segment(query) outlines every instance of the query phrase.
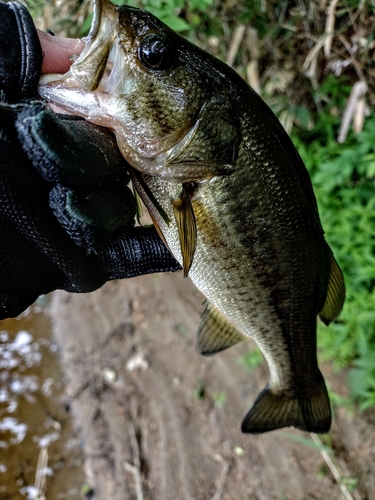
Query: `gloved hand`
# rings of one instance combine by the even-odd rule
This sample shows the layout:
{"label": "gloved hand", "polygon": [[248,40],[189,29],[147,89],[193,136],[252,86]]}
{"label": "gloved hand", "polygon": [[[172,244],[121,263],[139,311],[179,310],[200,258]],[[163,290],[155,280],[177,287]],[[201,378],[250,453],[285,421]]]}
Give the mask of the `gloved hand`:
{"label": "gloved hand", "polygon": [[58,288],[73,292],[89,292],[99,287],[107,281],[154,272],[173,271],[181,268],[162,243],[153,227],[134,227],[135,201],[128,185],[127,164],[120,154],[112,136],[108,131],[79,119],[52,113],[37,96],[37,86],[42,64],[42,53],[38,37],[30,15],[24,7],[14,2],[0,4],[0,275],[0,319],[18,315],[40,295]]}

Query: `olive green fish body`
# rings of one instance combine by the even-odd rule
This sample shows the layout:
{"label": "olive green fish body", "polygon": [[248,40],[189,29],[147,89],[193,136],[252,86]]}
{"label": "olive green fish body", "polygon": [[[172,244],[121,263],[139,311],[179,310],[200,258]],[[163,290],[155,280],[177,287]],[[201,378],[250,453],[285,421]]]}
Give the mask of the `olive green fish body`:
{"label": "olive green fish body", "polygon": [[[276,131],[270,130],[270,123],[263,120],[252,126],[252,117],[244,115],[237,155],[231,175],[215,177],[197,184],[192,200],[197,229],[197,244],[189,276],[197,287],[236,330],[254,339],[267,359],[270,369],[270,388],[276,394],[309,398],[319,386],[319,397],[323,399],[323,415],[309,430],[326,431],[330,420],[329,405],[323,380],[318,369],[316,357],[316,317],[323,307],[328,283],[329,250],[323,236],[308,176],[304,174],[302,186],[298,169],[305,173],[298,154],[292,149],[292,156],[279,145],[277,141],[290,142],[276,122]],[[179,198],[181,186],[161,180],[157,177],[144,176],[143,180],[170,218],[174,220],[171,200]],[[171,251],[182,265],[179,234],[175,223],[166,224],[138,183],[138,190],[160,228]],[[221,344],[216,348],[211,344],[197,348],[207,354],[220,350]],[[309,425],[299,414],[293,425],[305,429]],[[272,421],[263,423],[267,429],[276,423]],[[250,101],[255,96],[250,93]]]}
{"label": "olive green fish body", "polygon": [[177,35],[148,12],[123,6],[116,8],[106,0],[97,0],[93,26],[84,52],[66,76],[49,76],[41,88],[41,95],[67,110],[114,130],[120,150],[131,166],[131,176],[162,237],[193,282],[208,299],[197,334],[197,350],[203,354],[214,354],[250,336],[258,343],[269,365],[271,379],[242,422],[243,432],[262,432],[290,425],[309,431],[325,432],[329,429],[331,418],[328,396],[316,359],[316,318],[318,314],[327,324],[339,314],[344,298],[344,287],[341,273],[324,238],[309,176],[291,141],[272,112],[255,92],[230,68]]}

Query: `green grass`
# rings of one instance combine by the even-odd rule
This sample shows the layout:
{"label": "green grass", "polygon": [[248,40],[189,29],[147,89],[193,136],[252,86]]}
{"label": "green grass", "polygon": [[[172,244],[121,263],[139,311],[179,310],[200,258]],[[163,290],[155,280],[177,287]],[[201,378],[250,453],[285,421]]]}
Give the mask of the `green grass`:
{"label": "green grass", "polygon": [[[364,131],[358,136],[351,135],[345,144],[338,144],[335,139],[336,127],[329,108],[319,116],[317,126],[311,131],[295,130],[293,137],[295,143],[310,172],[327,241],[331,246],[344,274],[346,285],[346,301],[343,311],[338,320],[327,328],[320,324],[318,330],[318,343],[320,350],[320,359],[332,361],[335,368],[349,367],[349,384],[353,397],[359,400],[363,408],[375,405],[375,182],[375,114],[366,121]],[[323,133],[329,126],[329,133]]]}

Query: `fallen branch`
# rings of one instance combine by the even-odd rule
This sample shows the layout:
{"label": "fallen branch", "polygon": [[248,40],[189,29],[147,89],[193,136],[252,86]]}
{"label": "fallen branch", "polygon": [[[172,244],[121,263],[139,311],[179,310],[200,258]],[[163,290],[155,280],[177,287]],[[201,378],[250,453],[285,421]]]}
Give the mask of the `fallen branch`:
{"label": "fallen branch", "polygon": [[134,426],[129,426],[128,431],[133,453],[133,457],[134,465],[130,464],[129,462],[125,461],[124,466],[125,470],[133,474],[135,483],[136,494],[137,500],[144,500],[141,477],[141,465],[140,458],[139,447],[135,431]]}
{"label": "fallen branch", "polygon": [[359,81],[354,84],[346,105],[343,116],[337,140],[340,144],[341,143],[345,142],[349,129],[350,125],[354,118],[356,111],[357,113],[359,102],[362,100],[368,89],[367,83],[363,81]]}
{"label": "fallen branch", "polygon": [[229,66],[232,66],[233,64],[241,43],[243,39],[246,29],[245,25],[240,25],[235,28],[228,51],[226,62]]}
{"label": "fallen branch", "polygon": [[313,433],[309,433],[311,438],[319,450],[322,456],[334,477],[343,495],[346,500],[354,500],[353,496],[350,493],[347,487],[344,483],[338,469],[335,465],[333,461],[326,450],[323,444],[317,435]]}
{"label": "fallen branch", "polygon": [[45,494],[46,484],[46,471],[48,463],[48,451],[46,447],[42,447],[40,451],[38,458],[36,471],[35,476],[34,488],[36,492],[36,500],[46,500]]}
{"label": "fallen branch", "polygon": [[331,50],[333,38],[333,34],[335,25],[336,13],[336,8],[339,0],[332,0],[328,7],[327,12],[325,32],[327,37],[324,43],[324,54],[327,59],[331,57]]}
{"label": "fallen branch", "polygon": [[219,454],[215,455],[215,459],[220,462],[223,466],[220,476],[219,483],[216,491],[213,497],[212,496],[212,500],[220,500],[224,487],[227,475],[228,475],[229,469],[229,465]]}

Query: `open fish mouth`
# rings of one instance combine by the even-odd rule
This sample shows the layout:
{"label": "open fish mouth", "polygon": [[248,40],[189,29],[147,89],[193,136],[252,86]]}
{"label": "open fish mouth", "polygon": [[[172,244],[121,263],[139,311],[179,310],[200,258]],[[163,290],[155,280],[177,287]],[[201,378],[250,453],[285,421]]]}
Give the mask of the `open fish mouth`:
{"label": "open fish mouth", "polygon": [[[75,88],[75,87],[91,92],[98,88],[103,79],[108,83],[108,79],[115,65],[116,59],[116,67],[122,66],[119,71],[124,70],[120,57],[116,57],[118,54],[118,45],[114,43],[116,38],[116,26],[118,17],[116,7],[111,3],[107,1],[93,0],[93,18],[90,31],[85,41],[85,46],[81,53],[77,59],[66,74],[51,74],[43,75],[40,80],[40,84],[39,93],[47,99],[52,97],[48,90],[51,88],[58,91],[58,83],[63,82],[65,87]],[[108,92],[108,88],[104,85],[102,91]]]}
{"label": "open fish mouth", "polygon": [[[93,0],[93,19],[90,31],[85,41],[85,47],[71,66],[68,72],[64,74],[46,74],[41,77],[38,90],[41,97],[46,100],[54,111],[72,113],[99,125],[108,127],[109,122],[115,123],[117,114],[114,109],[116,89],[127,74],[127,67],[117,36],[118,13],[116,6],[106,0]],[[124,130],[124,135],[129,134],[130,130]],[[116,126],[124,128],[124,122]]]}
{"label": "open fish mouth", "polygon": [[[88,121],[108,128],[115,132],[120,151],[128,162],[138,170],[160,176],[166,152],[186,135],[199,115],[199,110],[181,127],[177,127],[166,135],[156,122],[150,124],[151,117],[148,109],[142,114],[139,110],[139,92],[137,82],[142,71],[137,63],[136,39],[132,27],[120,22],[122,7],[117,7],[107,0],[94,0],[92,25],[83,50],[67,73],[42,75],[39,85],[39,93],[49,104],[54,111],[73,114],[84,118]],[[137,14],[144,11],[126,7],[130,23]],[[127,43],[132,46],[129,55],[124,47]],[[180,92],[178,88],[174,99],[178,100]]]}

